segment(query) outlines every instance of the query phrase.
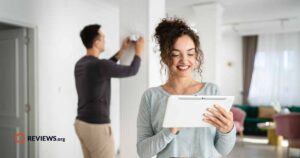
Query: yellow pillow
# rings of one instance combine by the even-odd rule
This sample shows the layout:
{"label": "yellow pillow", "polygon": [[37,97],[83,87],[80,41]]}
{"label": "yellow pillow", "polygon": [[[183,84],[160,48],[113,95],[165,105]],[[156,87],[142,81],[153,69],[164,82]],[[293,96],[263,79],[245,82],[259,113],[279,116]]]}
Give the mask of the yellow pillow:
{"label": "yellow pillow", "polygon": [[273,115],[277,113],[276,112],[274,108],[273,107],[265,106],[261,106],[263,107],[259,107],[258,114],[258,118],[266,118],[273,119]]}

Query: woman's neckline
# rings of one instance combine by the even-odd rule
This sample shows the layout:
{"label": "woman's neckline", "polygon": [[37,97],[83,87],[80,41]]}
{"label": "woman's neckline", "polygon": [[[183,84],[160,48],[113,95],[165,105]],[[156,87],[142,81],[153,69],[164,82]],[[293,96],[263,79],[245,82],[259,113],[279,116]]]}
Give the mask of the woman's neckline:
{"label": "woman's neckline", "polygon": [[[199,93],[204,89],[206,89],[204,88],[208,85],[207,84],[206,82],[202,82],[203,86],[195,93],[191,94],[181,94],[184,95],[195,95]],[[179,94],[173,94],[166,91],[162,86],[161,84],[159,87],[159,88],[162,92],[168,95],[181,95]]]}

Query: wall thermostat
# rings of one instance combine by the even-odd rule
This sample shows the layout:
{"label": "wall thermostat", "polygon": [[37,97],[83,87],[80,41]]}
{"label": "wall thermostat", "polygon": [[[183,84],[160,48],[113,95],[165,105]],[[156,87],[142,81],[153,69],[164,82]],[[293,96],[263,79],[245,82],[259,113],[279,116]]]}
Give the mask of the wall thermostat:
{"label": "wall thermostat", "polygon": [[135,34],[131,34],[133,35],[130,35],[129,39],[131,40],[129,41],[135,42],[139,39],[139,35]]}

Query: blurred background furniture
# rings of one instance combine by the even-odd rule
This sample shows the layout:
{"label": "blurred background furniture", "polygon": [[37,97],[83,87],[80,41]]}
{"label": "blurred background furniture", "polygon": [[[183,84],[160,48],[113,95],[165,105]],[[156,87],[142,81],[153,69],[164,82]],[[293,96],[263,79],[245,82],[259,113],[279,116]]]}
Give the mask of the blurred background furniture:
{"label": "blurred background furniture", "polygon": [[289,149],[292,148],[300,148],[300,113],[290,113],[288,114],[276,114],[274,117],[274,118],[276,125],[276,131],[278,135],[282,135],[284,138],[288,139],[288,143],[287,154],[289,157]]}
{"label": "blurred background furniture", "polygon": [[[244,123],[244,129],[243,134],[246,135],[263,136],[267,136],[267,130],[262,129],[258,128],[257,123],[273,122],[273,117],[276,113],[275,109],[271,106],[267,106],[265,105],[263,106],[243,104],[236,104],[233,106],[239,108],[242,110],[246,112],[246,117]],[[289,109],[290,112],[300,112],[300,106],[284,106],[284,107]]]}
{"label": "blurred background furniture", "polygon": [[238,133],[239,133],[241,137],[243,137],[244,125],[244,121],[246,117],[246,113],[242,110],[238,108],[234,107],[232,107],[231,110],[232,114],[233,112],[233,117],[234,123]]}
{"label": "blurred background furniture", "polygon": [[276,131],[276,127],[275,122],[261,122],[263,123],[258,123],[257,125],[259,129],[265,130],[267,131],[268,143],[270,145],[275,145],[280,146],[282,144],[283,138],[282,136],[277,134]]}
{"label": "blurred background furniture", "polygon": [[[246,135],[263,136],[267,136],[267,131],[265,130],[259,129],[257,126],[258,123],[270,122],[272,121],[272,117],[271,115],[276,113],[271,112],[272,111],[272,107],[260,106],[241,105],[240,105],[235,105],[234,107],[240,108],[242,110],[246,113],[246,117],[244,123],[244,132],[242,132]],[[270,113],[270,112],[273,114],[265,114],[267,113],[265,112]],[[269,110],[265,110],[268,109],[269,107]],[[261,109],[263,110],[260,110]]]}

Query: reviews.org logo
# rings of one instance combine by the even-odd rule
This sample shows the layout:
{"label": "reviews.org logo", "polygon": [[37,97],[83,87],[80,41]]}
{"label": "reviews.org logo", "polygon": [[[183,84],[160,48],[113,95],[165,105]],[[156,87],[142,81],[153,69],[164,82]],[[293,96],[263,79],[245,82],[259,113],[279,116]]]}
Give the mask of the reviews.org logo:
{"label": "reviews.org logo", "polygon": [[[31,142],[40,141],[61,142],[65,142],[65,138],[54,136],[27,136],[27,141]],[[15,138],[15,142],[19,144],[24,144],[26,140],[26,137],[24,133],[22,132],[18,132],[17,134],[16,132]]]}
{"label": "reviews.org logo", "polygon": [[22,132],[18,132],[20,133],[16,133],[15,138],[15,142],[20,144],[24,144],[25,142],[25,138],[26,138],[24,133]]}

